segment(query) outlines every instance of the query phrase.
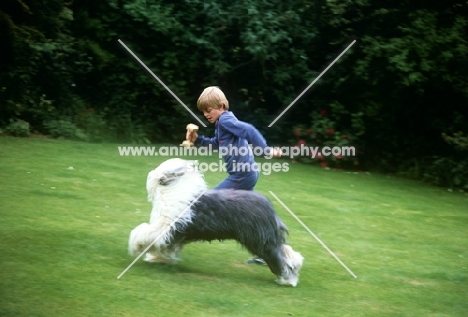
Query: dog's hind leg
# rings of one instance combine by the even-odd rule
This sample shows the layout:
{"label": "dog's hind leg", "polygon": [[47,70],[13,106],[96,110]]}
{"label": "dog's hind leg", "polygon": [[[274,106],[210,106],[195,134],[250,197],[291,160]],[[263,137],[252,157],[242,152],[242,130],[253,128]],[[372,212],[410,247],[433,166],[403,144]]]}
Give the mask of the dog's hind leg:
{"label": "dog's hind leg", "polygon": [[283,244],[278,246],[264,246],[261,250],[257,250],[256,254],[260,257],[263,258],[268,265],[272,273],[277,276],[276,283],[283,285],[290,285],[294,287],[297,285],[299,277],[299,270],[302,268],[303,258],[299,253],[295,251],[288,245]]}
{"label": "dog's hind leg", "polygon": [[299,277],[299,272],[302,266],[303,262],[303,258],[301,254],[293,250],[289,245],[283,244],[281,247],[281,251],[284,257],[283,262],[282,273],[278,277],[277,282],[282,285],[290,285],[294,287],[297,285]]}
{"label": "dog's hind leg", "polygon": [[282,273],[282,269],[284,265],[284,262],[282,253],[280,247],[274,246],[264,246],[260,250],[256,250],[255,254],[266,262],[269,267],[271,272],[279,277]]}

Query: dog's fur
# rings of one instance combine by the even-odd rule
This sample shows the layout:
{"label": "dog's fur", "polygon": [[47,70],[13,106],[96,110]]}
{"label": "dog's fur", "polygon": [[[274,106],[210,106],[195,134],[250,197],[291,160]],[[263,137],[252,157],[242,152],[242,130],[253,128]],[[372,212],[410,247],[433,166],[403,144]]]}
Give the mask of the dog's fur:
{"label": "dog's fur", "polygon": [[129,242],[129,251],[131,255],[136,256],[152,245],[148,250],[145,260],[149,262],[161,262],[172,263],[177,262],[183,246],[191,242],[233,239],[237,241],[253,254],[264,259],[270,269],[276,276],[278,284],[297,286],[299,271],[302,265],[303,257],[286,244],[284,235],[287,231],[287,227],[276,214],[270,201],[264,196],[253,191],[233,190],[208,190],[202,174],[195,170],[193,162],[180,159],[171,159],[164,162],[157,168],[149,173],[147,181],[148,198],[152,203],[153,207],[149,223],[142,223],[131,231]]}

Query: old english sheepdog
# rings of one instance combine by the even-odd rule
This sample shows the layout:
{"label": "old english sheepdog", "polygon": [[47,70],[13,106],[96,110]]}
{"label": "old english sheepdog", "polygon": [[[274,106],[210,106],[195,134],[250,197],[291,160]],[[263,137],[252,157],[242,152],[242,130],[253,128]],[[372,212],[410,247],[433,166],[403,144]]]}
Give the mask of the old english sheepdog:
{"label": "old english sheepdog", "polygon": [[272,273],[276,275],[278,284],[296,286],[298,282],[299,272],[303,262],[303,257],[286,244],[285,235],[288,231],[286,226],[278,216],[269,200],[263,195],[253,191],[235,190],[208,190],[202,174],[195,167],[194,162],[175,158],[166,161],[149,173],[147,180],[148,199],[153,204],[149,223],[142,223],[131,231],[129,242],[129,253],[135,257],[139,255],[151,245],[145,256],[145,260],[149,262],[156,262],[175,263],[179,258],[180,253],[184,245],[196,241],[226,240],[231,239],[236,240],[252,254],[265,260]]}

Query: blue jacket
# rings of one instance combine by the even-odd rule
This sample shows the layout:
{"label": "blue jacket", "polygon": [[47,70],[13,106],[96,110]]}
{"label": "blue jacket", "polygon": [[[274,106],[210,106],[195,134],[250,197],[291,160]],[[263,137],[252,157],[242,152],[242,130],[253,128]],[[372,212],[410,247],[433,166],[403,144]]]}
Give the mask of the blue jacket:
{"label": "blue jacket", "polygon": [[215,135],[211,138],[199,135],[195,143],[200,146],[207,146],[212,145],[213,149],[218,149],[222,155],[225,163],[227,172],[230,174],[237,173],[235,164],[239,163],[248,163],[251,167],[255,165],[254,156],[249,143],[256,147],[262,148],[265,154],[269,151],[266,141],[258,130],[251,124],[238,120],[231,111],[224,111],[215,123]]}

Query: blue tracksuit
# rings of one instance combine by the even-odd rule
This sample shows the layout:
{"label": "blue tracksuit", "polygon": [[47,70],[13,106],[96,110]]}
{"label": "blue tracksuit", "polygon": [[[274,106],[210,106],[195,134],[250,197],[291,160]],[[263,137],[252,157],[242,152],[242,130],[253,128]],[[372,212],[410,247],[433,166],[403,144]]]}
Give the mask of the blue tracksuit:
{"label": "blue tracksuit", "polygon": [[257,182],[259,176],[259,172],[251,149],[249,143],[256,147],[260,147],[268,154],[267,143],[259,131],[253,125],[238,120],[231,111],[223,112],[215,124],[215,133],[214,137],[210,138],[202,136],[198,136],[195,144],[202,146],[212,145],[213,149],[218,149],[222,155],[229,175],[226,179],[216,186],[215,189],[219,189],[226,188],[252,190]]}

